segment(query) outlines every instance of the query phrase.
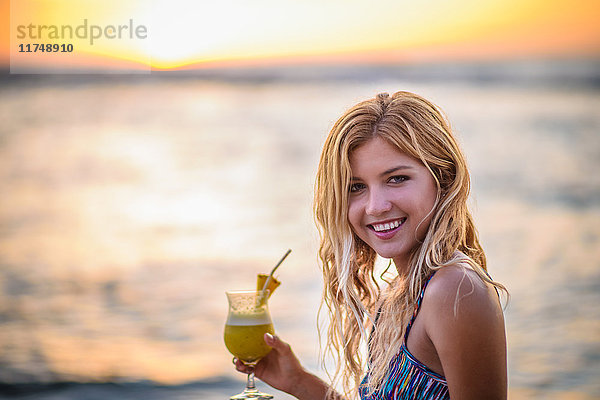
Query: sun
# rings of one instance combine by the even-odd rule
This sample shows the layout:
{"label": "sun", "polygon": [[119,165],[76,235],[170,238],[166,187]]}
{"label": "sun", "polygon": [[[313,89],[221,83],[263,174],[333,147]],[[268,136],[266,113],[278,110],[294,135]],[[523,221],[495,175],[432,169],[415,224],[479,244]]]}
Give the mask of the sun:
{"label": "sun", "polygon": [[217,59],[232,54],[238,44],[244,37],[244,32],[249,29],[251,14],[240,12],[240,8],[248,7],[238,3],[235,10],[230,9],[232,3],[224,2],[202,2],[179,0],[158,0],[152,4],[152,10],[145,10],[149,15],[151,32],[149,41],[143,44],[143,51],[151,58],[153,67],[162,68],[168,68],[191,63],[195,63]]}

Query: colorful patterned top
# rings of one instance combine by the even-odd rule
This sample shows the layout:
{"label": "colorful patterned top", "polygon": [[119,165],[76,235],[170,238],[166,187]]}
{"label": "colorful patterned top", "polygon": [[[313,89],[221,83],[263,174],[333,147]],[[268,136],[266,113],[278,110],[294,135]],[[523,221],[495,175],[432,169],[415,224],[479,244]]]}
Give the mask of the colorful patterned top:
{"label": "colorful patterned top", "polygon": [[[433,371],[416,359],[409,351],[406,346],[406,342],[411,328],[420,308],[421,304],[427,285],[433,276],[432,274],[423,287],[417,301],[414,313],[406,329],[403,343],[399,352],[390,363],[390,369],[389,374],[381,389],[377,391],[371,396],[367,396],[367,389],[363,386],[359,389],[361,400],[433,400],[450,399],[447,382],[445,378],[439,374]],[[368,372],[362,383],[365,384],[368,377]]]}

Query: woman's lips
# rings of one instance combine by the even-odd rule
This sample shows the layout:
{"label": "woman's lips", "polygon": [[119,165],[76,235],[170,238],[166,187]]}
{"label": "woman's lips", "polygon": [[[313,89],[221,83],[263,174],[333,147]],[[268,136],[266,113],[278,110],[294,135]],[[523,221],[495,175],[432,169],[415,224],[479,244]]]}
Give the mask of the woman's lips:
{"label": "woman's lips", "polygon": [[383,240],[387,240],[393,237],[400,229],[403,225],[407,218],[398,219],[386,221],[379,223],[371,224],[367,225],[377,237]]}

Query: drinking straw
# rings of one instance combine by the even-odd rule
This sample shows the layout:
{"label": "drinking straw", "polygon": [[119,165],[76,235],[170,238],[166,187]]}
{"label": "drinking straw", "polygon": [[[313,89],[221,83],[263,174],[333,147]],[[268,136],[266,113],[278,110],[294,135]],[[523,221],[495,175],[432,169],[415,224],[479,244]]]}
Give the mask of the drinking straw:
{"label": "drinking straw", "polygon": [[270,273],[270,274],[265,282],[261,291],[264,293],[270,282],[276,269],[280,266],[287,256],[291,253],[292,249],[288,249],[287,251],[274,267]]}

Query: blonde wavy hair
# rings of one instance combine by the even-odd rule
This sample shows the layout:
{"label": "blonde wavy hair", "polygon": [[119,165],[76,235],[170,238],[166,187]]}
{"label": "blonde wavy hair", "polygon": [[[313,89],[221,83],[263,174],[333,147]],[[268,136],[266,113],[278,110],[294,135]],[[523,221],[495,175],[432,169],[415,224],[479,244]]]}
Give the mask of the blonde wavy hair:
{"label": "blonde wavy hair", "polygon": [[[467,202],[470,190],[470,178],[465,159],[444,115],[434,104],[415,94],[401,91],[392,95],[380,94],[376,98],[361,102],[350,109],[335,123],[325,142],[318,167],[315,185],[314,212],[320,235],[319,257],[324,278],[324,288],[322,306],[326,305],[330,318],[324,357],[332,356],[336,362],[332,388],[341,380],[346,398],[355,397],[366,367],[360,348],[369,342],[369,379],[365,386],[370,394],[384,383],[391,360],[399,353],[407,323],[414,310],[418,296],[426,280],[435,270],[450,265],[459,265],[471,268],[483,280],[504,291],[504,286],[491,280],[486,272],[486,260]],[[349,159],[352,151],[374,137],[383,138],[402,152],[419,160],[428,168],[437,185],[437,196],[425,237],[411,253],[407,275],[394,278],[385,289],[381,289],[374,275],[377,254],[352,231],[348,218],[348,209],[351,171]],[[331,389],[327,398],[334,398]],[[377,325],[373,324],[377,313]]]}

